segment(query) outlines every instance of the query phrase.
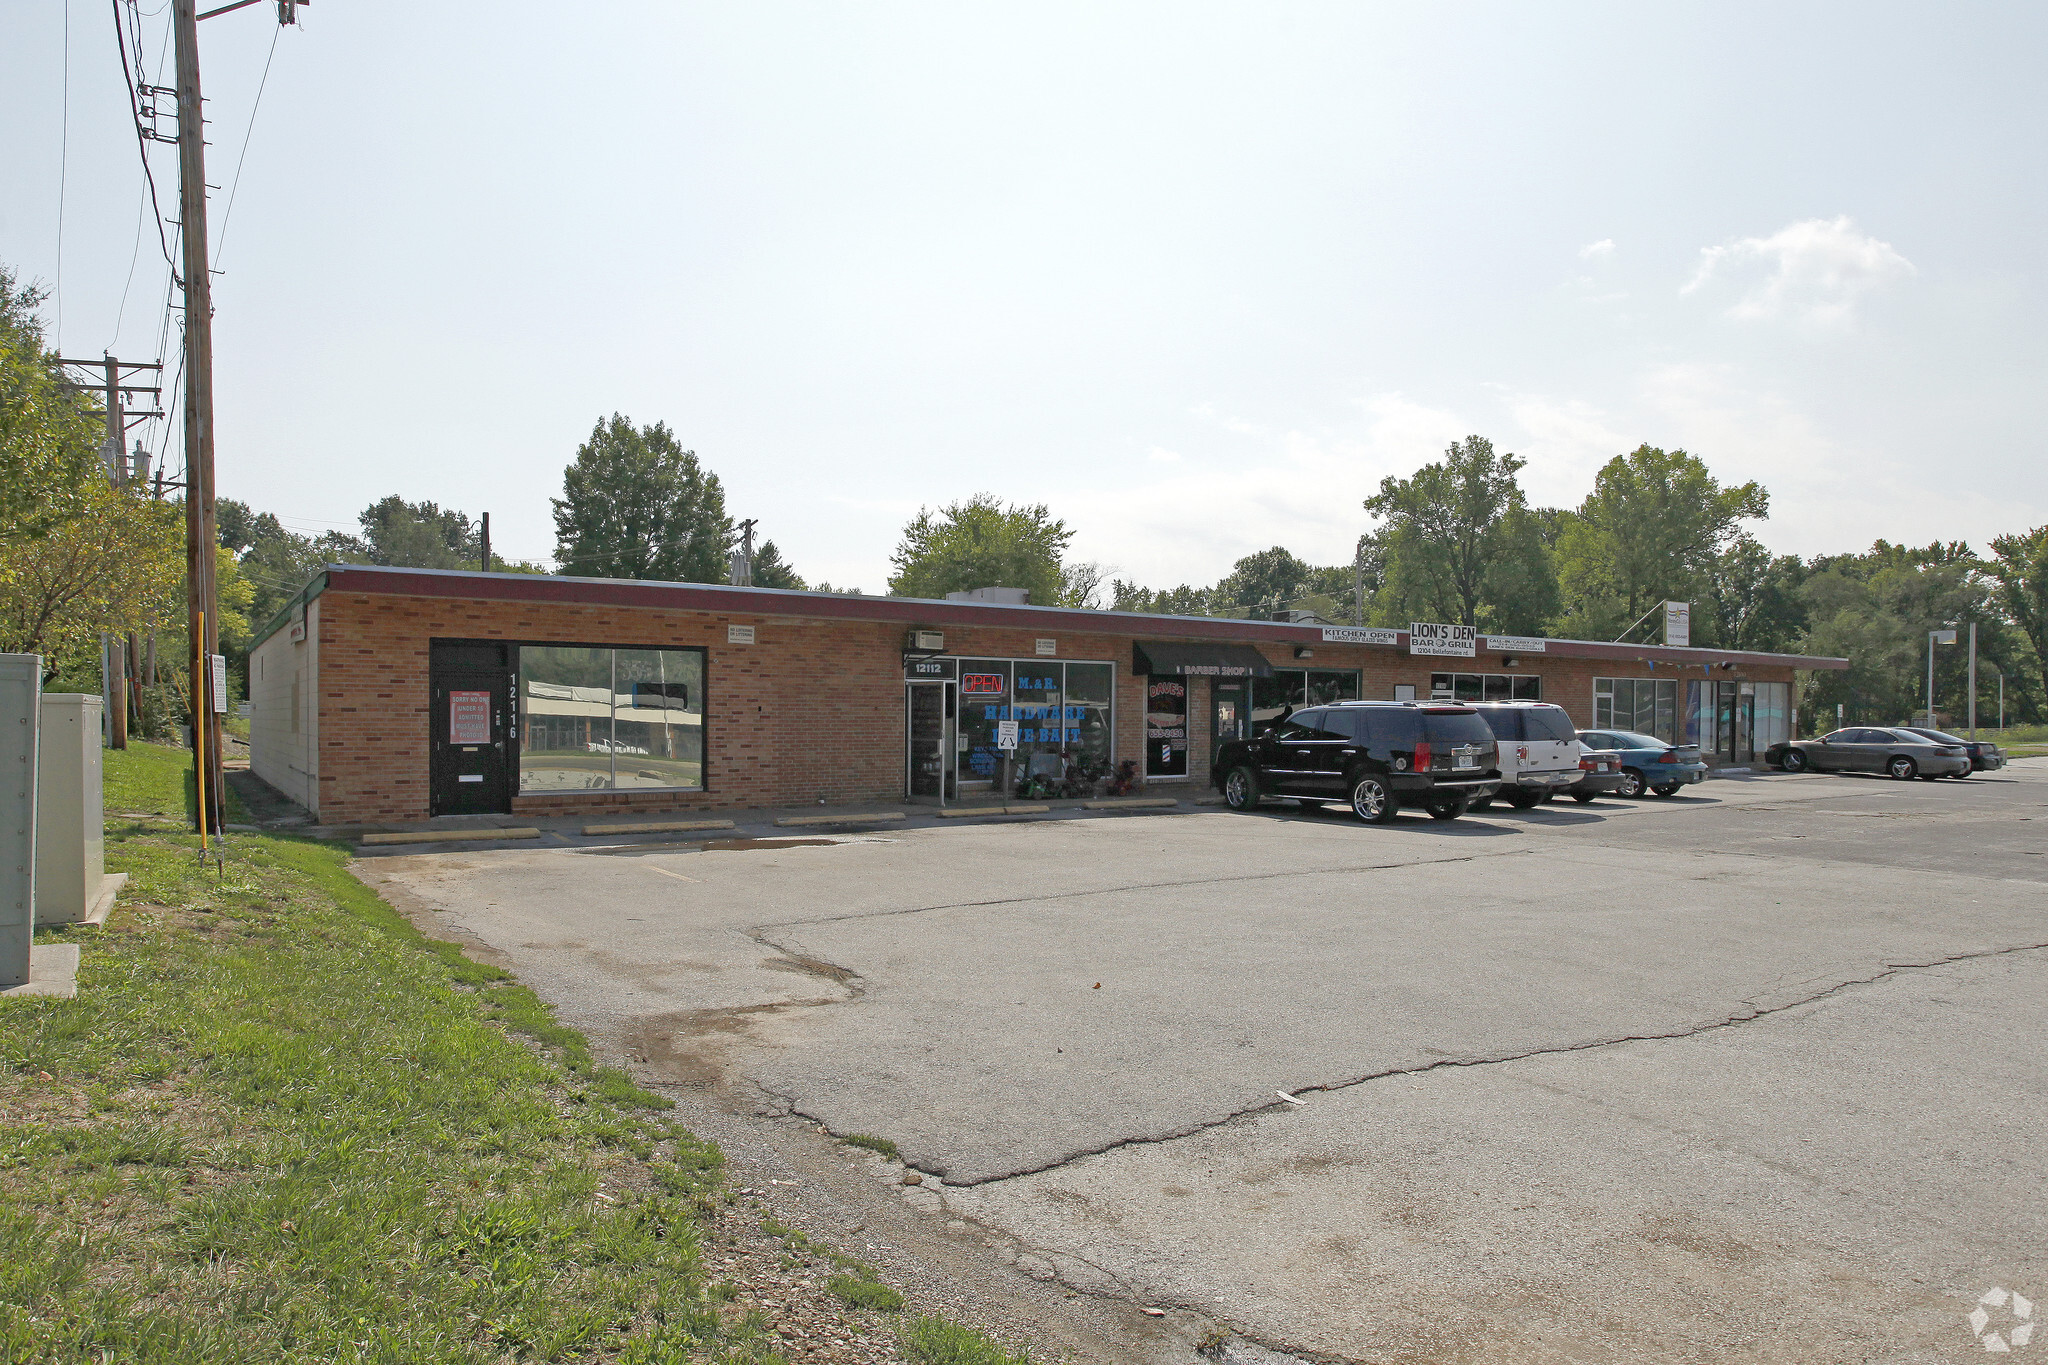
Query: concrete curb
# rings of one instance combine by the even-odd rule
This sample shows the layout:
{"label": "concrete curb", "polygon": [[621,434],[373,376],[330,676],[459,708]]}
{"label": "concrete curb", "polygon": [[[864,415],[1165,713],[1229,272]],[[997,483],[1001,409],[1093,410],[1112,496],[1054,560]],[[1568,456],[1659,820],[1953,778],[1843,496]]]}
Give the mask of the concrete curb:
{"label": "concrete curb", "polygon": [[76,978],[80,959],[80,944],[34,944],[30,950],[30,980],[24,984],[0,990],[0,999],[34,998],[75,999],[77,992]]}
{"label": "concrete curb", "polygon": [[368,834],[361,836],[358,842],[363,845],[383,845],[541,838],[541,831],[537,828],[484,829]]}
{"label": "concrete curb", "polygon": [[1082,808],[1087,810],[1148,809],[1177,807],[1180,803],[1179,798],[1137,798],[1133,799],[1116,799],[1082,802]]}
{"label": "concrete curb", "polygon": [[582,826],[581,834],[585,836],[598,836],[624,834],[661,833],[715,830],[730,830],[736,827],[733,820],[714,819],[709,820],[665,821]]}
{"label": "concrete curb", "polygon": [[977,816],[987,816],[1049,813],[1053,807],[1043,804],[1007,804],[967,807],[936,808],[932,813],[939,818],[946,819],[970,818]]}
{"label": "concrete curb", "polygon": [[894,822],[906,819],[906,814],[900,811],[859,814],[822,815],[782,817],[774,820],[777,827],[795,827]]}

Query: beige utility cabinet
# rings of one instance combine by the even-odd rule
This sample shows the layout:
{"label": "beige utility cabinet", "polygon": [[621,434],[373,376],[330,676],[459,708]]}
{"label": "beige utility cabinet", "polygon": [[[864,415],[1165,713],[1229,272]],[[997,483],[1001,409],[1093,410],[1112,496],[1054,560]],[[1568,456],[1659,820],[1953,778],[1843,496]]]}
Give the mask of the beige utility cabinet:
{"label": "beige utility cabinet", "polygon": [[37,833],[35,855],[35,923],[42,925],[103,921],[126,875],[106,876],[103,864],[102,722],[103,698],[90,694],[43,694],[41,703],[37,788]]}

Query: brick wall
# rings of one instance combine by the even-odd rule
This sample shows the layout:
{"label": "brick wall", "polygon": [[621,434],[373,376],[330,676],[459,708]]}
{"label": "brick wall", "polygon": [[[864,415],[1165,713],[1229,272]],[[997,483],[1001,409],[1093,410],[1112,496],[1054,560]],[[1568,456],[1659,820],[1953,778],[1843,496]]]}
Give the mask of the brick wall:
{"label": "brick wall", "polygon": [[[671,811],[902,799],[906,700],[900,662],[905,630],[896,624],[550,603],[506,602],[329,591],[309,616],[317,642],[317,756],[317,811],[329,823],[421,819],[429,815],[429,644],[436,638],[706,648],[704,792],[536,793],[513,798],[514,813],[539,815]],[[1413,683],[1425,699],[1432,670],[1539,673],[1547,700],[1563,704],[1579,726],[1590,726],[1594,676],[1704,678],[1700,669],[1653,671],[1632,663],[1525,655],[1509,670],[1493,655],[1456,661],[1413,658],[1386,647],[1317,645],[1311,659],[1297,661],[1288,645],[1259,646],[1276,667],[1359,668],[1364,698],[1389,699],[1396,683]],[[1132,637],[1122,634],[1059,634],[1057,659],[1110,661],[1116,667],[1115,757],[1143,758],[1144,678],[1131,675]],[[947,654],[1034,659],[1039,633],[1028,630],[947,627]],[[1189,680],[1190,785],[1206,785],[1210,694],[1206,679]],[[1790,669],[1752,669],[1713,676],[1790,681]],[[754,625],[756,644],[727,644],[730,624]]]}

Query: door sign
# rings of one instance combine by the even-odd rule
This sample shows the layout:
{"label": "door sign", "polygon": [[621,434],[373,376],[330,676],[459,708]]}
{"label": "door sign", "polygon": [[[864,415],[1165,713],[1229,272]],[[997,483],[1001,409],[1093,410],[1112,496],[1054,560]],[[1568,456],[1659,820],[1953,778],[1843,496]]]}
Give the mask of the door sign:
{"label": "door sign", "polygon": [[491,693],[485,690],[469,691],[455,690],[450,692],[449,743],[455,745],[482,745],[491,743]]}
{"label": "door sign", "polygon": [[997,749],[1007,751],[1015,751],[1019,744],[1019,722],[1012,720],[997,721]]}

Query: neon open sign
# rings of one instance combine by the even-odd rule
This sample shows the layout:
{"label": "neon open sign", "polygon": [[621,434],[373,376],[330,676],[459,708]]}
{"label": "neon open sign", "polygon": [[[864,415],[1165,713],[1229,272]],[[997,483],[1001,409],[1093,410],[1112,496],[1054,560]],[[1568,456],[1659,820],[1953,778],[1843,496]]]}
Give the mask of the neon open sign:
{"label": "neon open sign", "polygon": [[962,674],[961,683],[962,693],[970,695],[1003,695],[1006,691],[1006,677],[1002,674],[978,673]]}

